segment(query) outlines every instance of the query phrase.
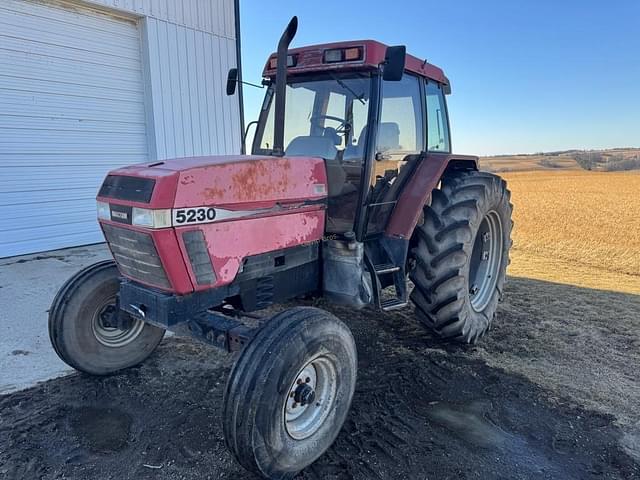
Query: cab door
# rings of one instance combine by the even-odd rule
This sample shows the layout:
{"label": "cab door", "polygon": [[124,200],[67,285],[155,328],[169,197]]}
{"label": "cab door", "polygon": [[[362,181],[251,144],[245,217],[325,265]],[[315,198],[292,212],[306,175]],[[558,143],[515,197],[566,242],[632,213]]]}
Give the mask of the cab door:
{"label": "cab door", "polygon": [[420,153],[425,151],[425,109],[423,79],[405,72],[401,81],[381,81],[380,114],[376,135],[372,173],[369,197],[367,204],[366,237],[383,232],[396,203],[404,182],[409,177],[410,170],[414,168]]}

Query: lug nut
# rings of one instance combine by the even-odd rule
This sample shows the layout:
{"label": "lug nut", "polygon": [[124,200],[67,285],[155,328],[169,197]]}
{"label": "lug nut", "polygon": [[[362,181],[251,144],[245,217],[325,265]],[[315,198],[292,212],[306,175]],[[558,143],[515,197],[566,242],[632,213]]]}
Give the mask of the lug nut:
{"label": "lug nut", "polygon": [[301,378],[297,379],[296,383],[299,385],[303,383]]}
{"label": "lug nut", "polygon": [[295,402],[294,402],[291,407],[291,408],[295,408],[299,405]]}
{"label": "lug nut", "polygon": [[311,380],[310,377],[306,377],[305,382],[306,383],[310,383]]}

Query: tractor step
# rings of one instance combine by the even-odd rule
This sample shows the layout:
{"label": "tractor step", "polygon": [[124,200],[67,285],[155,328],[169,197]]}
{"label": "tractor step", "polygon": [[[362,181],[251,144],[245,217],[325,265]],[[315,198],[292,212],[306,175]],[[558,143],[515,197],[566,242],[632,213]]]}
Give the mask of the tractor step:
{"label": "tractor step", "polygon": [[399,309],[404,307],[408,305],[408,301],[397,298],[392,298],[381,301],[381,309],[384,311],[389,311]]}
{"label": "tractor step", "polygon": [[[374,305],[379,309],[385,311],[395,310],[407,306],[409,301],[406,274],[405,269],[406,247],[406,242],[399,245],[393,244],[394,240],[387,238],[388,245],[381,249],[372,249],[370,258],[369,253],[364,257],[371,275],[374,298]],[[383,290],[389,289],[383,295]],[[373,256],[376,261],[371,261]]]}
{"label": "tractor step", "polygon": [[400,266],[397,266],[390,263],[385,263],[387,264],[383,264],[375,265],[374,267],[376,274],[380,275],[383,274],[392,273],[400,271]]}

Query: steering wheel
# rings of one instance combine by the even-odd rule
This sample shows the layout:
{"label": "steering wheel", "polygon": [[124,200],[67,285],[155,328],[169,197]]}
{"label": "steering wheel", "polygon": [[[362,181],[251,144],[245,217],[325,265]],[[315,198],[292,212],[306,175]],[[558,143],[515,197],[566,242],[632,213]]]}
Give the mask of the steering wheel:
{"label": "steering wheel", "polygon": [[332,120],[337,122],[340,124],[335,129],[337,134],[344,134],[348,130],[350,130],[350,124],[346,120],[336,116],[328,115],[315,115],[310,118],[310,123],[318,125],[321,120]]}

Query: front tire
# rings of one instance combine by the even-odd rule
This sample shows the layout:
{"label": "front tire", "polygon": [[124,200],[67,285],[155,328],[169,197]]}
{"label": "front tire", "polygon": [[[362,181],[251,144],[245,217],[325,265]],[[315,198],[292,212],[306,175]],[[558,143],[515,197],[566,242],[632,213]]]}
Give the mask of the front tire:
{"label": "front tire", "polygon": [[466,343],[475,343],[490,327],[503,291],[511,244],[512,210],[509,191],[504,180],[497,176],[486,172],[467,171],[443,178],[440,188],[433,190],[431,205],[424,207],[424,223],[417,226],[412,239],[413,245],[412,254],[415,264],[410,276],[415,286],[411,296],[419,320],[443,338],[449,338]]}
{"label": "front tire", "polygon": [[238,462],[248,470],[269,479],[288,479],[320,457],[335,440],[346,418],[355,389],[357,362],[356,347],[350,331],[339,319],[325,311],[314,308],[298,307],[283,312],[270,319],[245,348],[230,374],[224,395],[223,427],[226,443]]}
{"label": "front tire", "polygon": [[164,330],[130,317],[127,322],[127,326],[123,328],[112,327],[113,317],[116,313],[116,297],[119,290],[119,275],[115,262],[110,260],[97,263],[82,270],[69,279],[58,292],[49,311],[49,335],[53,348],[62,360],[75,369],[94,375],[105,375],[141,363],[153,352],[164,336]]}

